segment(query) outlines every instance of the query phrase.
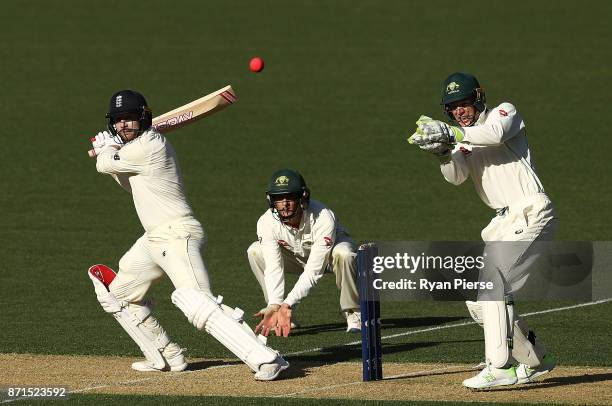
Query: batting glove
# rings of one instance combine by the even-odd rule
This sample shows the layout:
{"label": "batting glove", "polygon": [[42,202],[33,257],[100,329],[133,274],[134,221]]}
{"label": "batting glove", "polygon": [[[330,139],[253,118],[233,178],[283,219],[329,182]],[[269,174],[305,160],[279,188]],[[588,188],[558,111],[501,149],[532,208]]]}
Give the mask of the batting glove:
{"label": "batting glove", "polygon": [[98,133],[92,140],[92,145],[94,148],[96,155],[100,152],[107,147],[111,146],[119,150],[122,144],[118,142],[116,138],[107,131],[103,131]]}

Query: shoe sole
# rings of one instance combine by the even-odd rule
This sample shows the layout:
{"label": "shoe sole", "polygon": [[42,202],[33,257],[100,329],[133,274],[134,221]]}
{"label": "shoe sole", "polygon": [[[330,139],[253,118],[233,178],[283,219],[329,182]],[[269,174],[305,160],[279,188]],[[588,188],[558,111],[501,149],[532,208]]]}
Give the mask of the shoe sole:
{"label": "shoe sole", "polygon": [[477,387],[466,385],[464,382],[463,385],[464,386],[470,389],[478,390],[483,389],[487,389],[499,386],[506,386],[513,385],[517,383],[517,380],[512,379],[512,380],[508,379],[508,380],[499,381],[495,382],[487,383],[482,386]]}

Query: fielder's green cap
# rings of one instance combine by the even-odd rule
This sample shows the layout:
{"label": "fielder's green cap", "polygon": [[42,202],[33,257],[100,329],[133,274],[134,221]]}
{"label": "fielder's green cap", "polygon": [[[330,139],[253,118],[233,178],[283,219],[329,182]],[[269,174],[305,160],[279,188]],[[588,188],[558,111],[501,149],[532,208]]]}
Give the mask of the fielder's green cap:
{"label": "fielder's green cap", "polygon": [[274,172],[270,178],[266,192],[269,195],[289,194],[296,193],[302,193],[306,188],[306,184],[301,174],[293,169],[286,168]]}

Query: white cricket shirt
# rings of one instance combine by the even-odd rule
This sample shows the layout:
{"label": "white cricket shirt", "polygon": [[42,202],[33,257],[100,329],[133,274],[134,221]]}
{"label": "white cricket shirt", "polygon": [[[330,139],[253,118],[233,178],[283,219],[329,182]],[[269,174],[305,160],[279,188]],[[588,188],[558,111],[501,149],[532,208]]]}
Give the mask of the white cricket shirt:
{"label": "white cricket shirt", "polygon": [[[286,303],[292,306],[308,295],[309,291],[319,280],[323,275],[326,269],[328,260],[337,235],[346,234],[345,230],[337,221],[333,212],[320,202],[311,200],[309,206],[304,212],[299,227],[295,228],[282,223],[271,210],[267,210],[259,219],[257,223],[257,232],[265,262],[264,276],[268,300],[268,304],[279,304]],[[304,269],[295,285],[284,300],[284,278],[282,256],[281,249],[293,255],[299,263],[304,264]]]}
{"label": "white cricket shirt", "polygon": [[151,232],[158,226],[180,218],[192,215],[192,211],[186,199],[183,187],[181,172],[175,150],[165,137],[153,130],[149,130],[133,140],[127,143],[120,149],[106,148],[98,156],[96,165],[98,172],[110,174],[126,189],[131,191],[136,211],[146,232]]}
{"label": "white cricket shirt", "polygon": [[465,137],[462,142],[457,144],[453,150],[451,162],[441,165],[441,172],[447,181],[457,185],[462,183],[470,176],[478,194],[485,204],[494,209],[500,209],[539,193],[544,193],[544,189],[535,171],[535,167],[529,149],[524,121],[511,103],[503,103],[495,108],[482,112],[474,126],[464,127]]}

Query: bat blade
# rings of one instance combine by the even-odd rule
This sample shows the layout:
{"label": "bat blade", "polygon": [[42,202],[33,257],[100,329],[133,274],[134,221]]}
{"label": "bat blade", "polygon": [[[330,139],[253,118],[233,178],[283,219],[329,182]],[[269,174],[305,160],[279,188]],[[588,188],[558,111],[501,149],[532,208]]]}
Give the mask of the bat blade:
{"label": "bat blade", "polygon": [[[152,121],[152,128],[161,133],[168,133],[217,112],[230,105],[236,102],[237,98],[231,84],[225,87],[203,97],[156,117]],[[95,153],[93,149],[88,151],[89,157],[95,157]]]}
{"label": "bat blade", "polygon": [[151,126],[158,131],[164,133],[169,132],[196,121],[207,116],[217,112],[235,102],[237,98],[231,86],[229,85],[221,89],[208,95],[154,118]]}

